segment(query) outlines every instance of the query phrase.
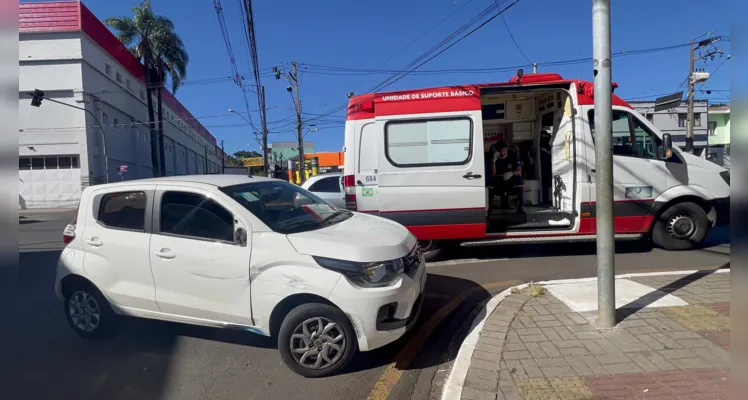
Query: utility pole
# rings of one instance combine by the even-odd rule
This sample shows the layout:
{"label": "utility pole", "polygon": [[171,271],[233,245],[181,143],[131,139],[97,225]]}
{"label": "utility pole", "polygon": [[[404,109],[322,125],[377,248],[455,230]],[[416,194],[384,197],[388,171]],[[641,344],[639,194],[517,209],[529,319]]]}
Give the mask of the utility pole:
{"label": "utility pole", "polygon": [[225,174],[225,159],[226,157],[224,147],[224,140],[221,140],[221,144],[222,160],[222,174]]}
{"label": "utility pole", "polygon": [[537,73],[537,63],[533,63],[533,74]]}
{"label": "utility pole", "polygon": [[269,168],[268,155],[268,134],[266,112],[266,108],[265,89],[263,85],[260,89],[261,105],[262,133],[262,141],[263,163],[263,167],[265,176],[268,177],[270,176]]}
{"label": "utility pole", "polygon": [[293,72],[292,79],[294,84],[295,106],[297,117],[297,134],[298,142],[299,164],[300,181],[302,184],[305,180],[305,164],[303,142],[303,128],[301,114],[301,106],[299,92],[297,64],[296,62],[292,62]]}
{"label": "utility pole", "polygon": [[[693,153],[693,139],[694,117],[694,88],[697,81],[695,74],[695,61],[709,58],[714,59],[718,53],[721,57],[723,53],[721,49],[716,49],[698,57],[695,56],[695,51],[702,47],[708,46],[715,42],[721,40],[721,37],[708,38],[697,43],[691,40],[689,63],[688,86],[687,108],[686,141],[685,151],[689,153]],[[708,80],[708,74],[703,74],[699,80]]]}
{"label": "utility pole", "polygon": [[602,328],[611,328],[616,325],[615,304],[615,248],[613,218],[613,168],[612,145],[612,84],[610,10],[610,0],[592,0],[594,88],[594,114],[596,174],[596,213],[598,308],[597,325]]}
{"label": "utility pole", "polygon": [[[285,73],[285,79],[294,86],[288,86],[286,89],[292,96],[294,102],[296,115],[296,122],[298,146],[299,162],[299,167],[300,181],[303,183],[305,179],[305,170],[303,140],[303,124],[301,116],[301,105],[299,91],[298,66],[297,62],[291,62],[292,68],[292,72]],[[277,66],[272,68],[276,79],[279,80],[282,72]]]}

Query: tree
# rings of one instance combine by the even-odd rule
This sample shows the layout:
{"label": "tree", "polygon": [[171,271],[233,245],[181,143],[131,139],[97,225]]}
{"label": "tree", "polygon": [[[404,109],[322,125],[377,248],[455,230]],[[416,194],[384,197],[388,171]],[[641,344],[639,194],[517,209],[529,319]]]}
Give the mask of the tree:
{"label": "tree", "polygon": [[[174,94],[186,77],[186,67],[189,61],[189,57],[179,36],[175,33],[173,23],[169,18],[155,15],[152,9],[150,0],[144,0],[132,9],[133,17],[126,16],[106,19],[104,23],[115,31],[119,40],[142,62],[146,83],[149,126],[151,141],[151,154],[154,176],[166,175],[163,132],[162,91],[168,77]],[[156,130],[152,93],[155,88],[157,92],[158,112],[158,130]]]}

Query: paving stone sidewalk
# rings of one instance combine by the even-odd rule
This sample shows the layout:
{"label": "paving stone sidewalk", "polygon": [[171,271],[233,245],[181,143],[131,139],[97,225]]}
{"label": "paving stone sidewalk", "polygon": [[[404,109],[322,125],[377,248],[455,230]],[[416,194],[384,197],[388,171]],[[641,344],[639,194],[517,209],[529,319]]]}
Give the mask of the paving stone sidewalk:
{"label": "paving stone sidewalk", "polygon": [[614,328],[600,330],[592,326],[597,312],[575,312],[549,293],[533,298],[526,289],[505,298],[488,318],[475,348],[463,387],[462,399],[478,400],[583,399],[728,399],[730,384],[730,341],[729,305],[730,273],[698,273],[689,275],[644,276],[628,279],[653,288],[649,296],[675,295],[690,304],[685,306],[632,309],[618,309],[619,324]]}

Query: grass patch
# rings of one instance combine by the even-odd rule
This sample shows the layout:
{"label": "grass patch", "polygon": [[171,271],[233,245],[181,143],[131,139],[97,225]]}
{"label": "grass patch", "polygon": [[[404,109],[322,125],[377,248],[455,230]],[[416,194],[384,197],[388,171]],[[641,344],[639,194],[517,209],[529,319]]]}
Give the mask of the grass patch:
{"label": "grass patch", "polygon": [[528,285],[530,295],[533,297],[536,297],[544,295],[547,291],[548,290],[544,287],[534,282],[530,282]]}
{"label": "grass patch", "polygon": [[513,287],[510,289],[510,293],[512,294],[516,294],[520,292],[520,289],[517,287]]}

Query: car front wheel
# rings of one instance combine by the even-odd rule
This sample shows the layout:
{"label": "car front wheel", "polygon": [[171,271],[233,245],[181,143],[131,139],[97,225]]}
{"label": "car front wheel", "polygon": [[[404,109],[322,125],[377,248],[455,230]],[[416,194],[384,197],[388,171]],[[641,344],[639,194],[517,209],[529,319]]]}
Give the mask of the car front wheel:
{"label": "car front wheel", "polygon": [[333,375],[345,367],[355,354],[357,347],[357,339],[350,321],[346,315],[339,309],[330,305],[318,303],[311,303],[298,306],[288,313],[281,326],[278,337],[278,345],[281,356],[286,365],[294,372],[305,377],[315,378]]}

